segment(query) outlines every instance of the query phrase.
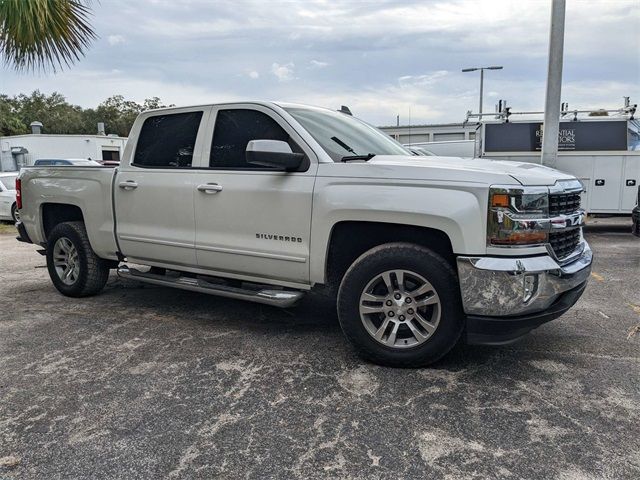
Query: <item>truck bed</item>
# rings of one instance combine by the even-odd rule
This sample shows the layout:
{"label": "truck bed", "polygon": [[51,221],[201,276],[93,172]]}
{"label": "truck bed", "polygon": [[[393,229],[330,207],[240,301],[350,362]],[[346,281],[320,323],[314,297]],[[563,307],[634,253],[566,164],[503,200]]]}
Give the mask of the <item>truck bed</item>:
{"label": "truck bed", "polygon": [[113,182],[116,169],[108,167],[59,166],[49,166],[45,167],[24,167],[20,175],[22,186],[22,202],[21,219],[29,236],[34,243],[40,244],[45,241],[43,211],[53,204],[76,206],[84,213],[83,218],[91,244],[97,255],[104,258],[116,259],[116,244],[114,232],[114,221],[112,196]]}

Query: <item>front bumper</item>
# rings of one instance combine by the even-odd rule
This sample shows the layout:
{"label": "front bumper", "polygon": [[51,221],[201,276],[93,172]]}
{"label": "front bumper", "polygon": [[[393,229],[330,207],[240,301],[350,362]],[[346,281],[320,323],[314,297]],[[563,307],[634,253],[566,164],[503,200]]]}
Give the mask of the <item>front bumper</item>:
{"label": "front bumper", "polygon": [[517,340],[542,324],[558,318],[575,304],[585,290],[587,282],[586,281],[573,289],[563,293],[559,297],[549,308],[541,312],[525,315],[509,317],[503,317],[477,316],[473,315],[467,316],[466,333],[466,343],[474,345],[494,345],[507,344]]}
{"label": "front bumper", "polygon": [[[479,343],[500,343],[518,338],[537,326],[561,315],[577,301],[585,287],[591,271],[592,252],[585,240],[582,252],[568,264],[561,265],[550,255],[527,257],[458,257],[457,263],[463,307],[468,319],[467,331],[477,336],[482,334],[481,325],[492,325],[487,333],[488,337],[495,336],[494,342],[490,337]],[[513,332],[519,333],[513,338]]]}

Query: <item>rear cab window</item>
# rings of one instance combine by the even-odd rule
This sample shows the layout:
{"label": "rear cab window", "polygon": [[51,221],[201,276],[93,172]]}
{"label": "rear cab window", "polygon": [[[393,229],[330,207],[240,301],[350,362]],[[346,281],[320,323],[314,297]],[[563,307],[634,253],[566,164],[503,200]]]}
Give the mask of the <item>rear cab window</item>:
{"label": "rear cab window", "polygon": [[199,129],[203,115],[203,111],[192,111],[194,112],[174,113],[152,116],[145,119],[139,135],[132,164],[139,167],[150,168],[192,168],[194,152]]}

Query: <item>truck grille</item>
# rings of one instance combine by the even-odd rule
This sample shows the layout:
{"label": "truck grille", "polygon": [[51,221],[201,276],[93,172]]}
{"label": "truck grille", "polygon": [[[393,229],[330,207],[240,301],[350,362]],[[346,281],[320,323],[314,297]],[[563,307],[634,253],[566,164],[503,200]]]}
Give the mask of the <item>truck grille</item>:
{"label": "truck grille", "polygon": [[555,194],[550,194],[549,199],[549,212],[550,216],[554,216],[562,214],[568,214],[577,211],[580,207],[581,198],[579,193],[559,193]]}
{"label": "truck grille", "polygon": [[566,258],[572,253],[573,253],[578,246],[580,242],[581,233],[579,228],[561,232],[554,232],[549,234],[549,242],[554,253],[559,260]]}

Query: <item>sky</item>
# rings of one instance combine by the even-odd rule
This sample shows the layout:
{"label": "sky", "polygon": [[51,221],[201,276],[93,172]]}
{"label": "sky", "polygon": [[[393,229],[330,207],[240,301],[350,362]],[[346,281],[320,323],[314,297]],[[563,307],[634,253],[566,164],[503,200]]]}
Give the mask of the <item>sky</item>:
{"label": "sky", "polygon": [[[60,73],[18,73],[0,66],[0,92],[11,95],[38,90],[63,93],[71,103],[91,108],[115,93],[140,102],[146,97],[159,96],[166,104],[187,105],[242,100],[276,100],[305,103],[335,108],[347,104],[356,115],[376,125],[394,125],[399,114],[401,125],[463,121],[468,110],[478,111],[479,72],[461,73],[464,67],[503,65],[503,70],[485,72],[485,111],[492,111],[498,99],[506,99],[512,110],[542,110],[544,105],[551,0],[360,1],[326,0],[288,1],[262,0],[103,0],[94,3],[92,23],[99,37],[79,62]],[[640,0],[567,0],[562,99],[575,109],[622,107],[623,95],[640,104]]]}

